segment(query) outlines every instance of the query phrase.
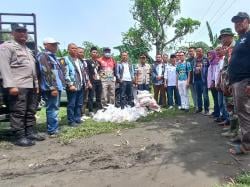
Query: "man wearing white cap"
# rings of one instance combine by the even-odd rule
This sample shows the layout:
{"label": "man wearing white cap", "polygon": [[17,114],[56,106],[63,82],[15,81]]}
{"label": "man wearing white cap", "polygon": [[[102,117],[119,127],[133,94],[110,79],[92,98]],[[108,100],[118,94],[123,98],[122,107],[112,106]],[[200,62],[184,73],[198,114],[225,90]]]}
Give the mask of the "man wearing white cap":
{"label": "man wearing white cap", "polygon": [[46,50],[38,54],[37,58],[39,62],[40,74],[40,87],[42,92],[42,96],[45,101],[46,105],[47,128],[48,134],[50,135],[54,135],[58,134],[59,130],[58,119],[58,115],[60,102],[60,98],[61,92],[63,89],[64,82],[64,78],[60,63],[57,59],[55,55],[56,51],[57,51],[59,42],[57,41],[53,38],[46,38],[43,42],[45,49]]}

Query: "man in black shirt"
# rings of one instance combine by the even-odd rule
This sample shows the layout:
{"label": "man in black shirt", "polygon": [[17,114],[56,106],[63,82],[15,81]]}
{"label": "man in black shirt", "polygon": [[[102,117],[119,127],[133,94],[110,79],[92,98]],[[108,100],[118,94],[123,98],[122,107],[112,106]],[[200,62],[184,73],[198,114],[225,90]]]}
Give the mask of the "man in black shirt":
{"label": "man in black shirt", "polygon": [[229,82],[232,86],[233,90],[233,94],[235,102],[240,127],[242,135],[241,144],[234,147],[234,149],[230,149],[231,154],[237,154],[250,152],[250,33],[249,26],[250,20],[248,14],[244,12],[240,12],[232,18],[232,22],[234,23],[235,29],[239,36],[239,38],[232,52],[231,58],[231,62],[229,64]]}
{"label": "man in black shirt", "polygon": [[89,113],[92,114],[93,112],[93,106],[94,94],[96,98],[96,100],[97,108],[100,109],[102,108],[101,99],[102,89],[102,85],[101,80],[99,74],[100,69],[100,65],[98,61],[97,60],[98,56],[98,52],[96,47],[92,47],[90,51],[91,53],[91,59],[87,60],[88,71],[89,75],[89,79],[92,86],[89,87],[88,101],[88,105]]}

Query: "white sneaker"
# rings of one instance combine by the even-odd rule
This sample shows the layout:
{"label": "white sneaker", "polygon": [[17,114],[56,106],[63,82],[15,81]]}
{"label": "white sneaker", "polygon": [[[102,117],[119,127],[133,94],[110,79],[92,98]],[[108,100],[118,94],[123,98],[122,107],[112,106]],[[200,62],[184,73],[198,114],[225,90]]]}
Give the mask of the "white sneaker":
{"label": "white sneaker", "polygon": [[181,106],[178,106],[179,111],[181,108]]}
{"label": "white sneaker", "polygon": [[173,106],[171,106],[167,109],[173,109]]}

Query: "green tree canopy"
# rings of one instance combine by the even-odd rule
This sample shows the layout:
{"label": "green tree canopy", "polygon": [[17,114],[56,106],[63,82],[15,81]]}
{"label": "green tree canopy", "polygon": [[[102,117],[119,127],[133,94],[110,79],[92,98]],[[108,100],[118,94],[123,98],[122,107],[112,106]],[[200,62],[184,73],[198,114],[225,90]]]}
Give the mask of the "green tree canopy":
{"label": "green tree canopy", "polygon": [[206,23],[208,32],[209,40],[210,38],[211,47],[213,48],[217,47],[218,43],[219,45],[219,40],[217,34],[214,35],[211,28],[209,23],[208,22],[207,20]]}
{"label": "green tree canopy", "polygon": [[[199,21],[188,18],[181,18],[175,21],[174,17],[180,13],[180,0],[133,0],[134,4],[131,11],[134,19],[137,21],[139,29],[135,28],[136,34],[132,36],[129,40],[137,40],[137,38],[134,39],[135,36],[139,36],[144,41],[146,41],[146,45],[152,44],[156,46],[156,53],[162,53],[165,47],[178,39],[180,39],[188,33],[192,33],[196,29],[199,27],[200,23]],[[173,28],[175,35],[171,38],[167,38],[167,31],[169,31],[169,28]],[[141,30],[144,33],[140,33]],[[131,28],[128,32],[132,30]]]}

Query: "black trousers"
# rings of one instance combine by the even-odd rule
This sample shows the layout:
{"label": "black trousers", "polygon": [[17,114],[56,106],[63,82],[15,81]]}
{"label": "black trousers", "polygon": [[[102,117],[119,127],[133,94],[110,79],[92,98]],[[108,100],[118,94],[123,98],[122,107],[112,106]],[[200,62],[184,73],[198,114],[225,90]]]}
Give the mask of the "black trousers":
{"label": "black trousers", "polygon": [[27,127],[34,126],[36,123],[35,115],[36,113],[38,102],[38,96],[35,89],[29,88],[19,88],[19,92],[18,96],[13,96],[9,95],[8,97],[8,101],[10,116],[10,122],[11,126],[14,131],[18,131],[25,130]]}
{"label": "black trousers", "polygon": [[133,98],[133,93],[132,88],[133,86],[131,81],[124,81],[120,83],[120,103],[122,110],[128,103],[128,105],[133,106],[132,102]]}
{"label": "black trousers", "polygon": [[101,109],[102,107],[101,101],[102,89],[102,84],[100,80],[96,81],[93,81],[92,87],[93,85],[92,89],[89,89],[88,98],[88,106],[89,112],[93,112],[93,108],[94,98],[95,95],[96,100],[96,104],[98,109]]}

